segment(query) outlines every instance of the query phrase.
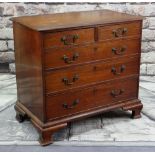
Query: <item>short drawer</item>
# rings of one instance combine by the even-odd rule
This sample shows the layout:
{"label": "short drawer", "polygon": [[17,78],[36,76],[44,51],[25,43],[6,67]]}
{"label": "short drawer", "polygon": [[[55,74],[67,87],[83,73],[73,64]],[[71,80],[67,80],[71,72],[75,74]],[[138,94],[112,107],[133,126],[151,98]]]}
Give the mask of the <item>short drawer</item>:
{"label": "short drawer", "polygon": [[76,64],[86,63],[86,62],[104,59],[107,59],[115,57],[127,56],[141,52],[140,51],[140,39],[138,38],[134,38],[130,39],[122,39],[111,41],[112,42],[106,41],[101,43],[97,43],[92,45],[76,47],[66,48],[49,49],[44,52],[45,56],[44,59],[45,57],[44,63],[45,61],[45,69],[56,68],[62,67],[69,66]]}
{"label": "short drawer", "polygon": [[79,90],[73,91],[68,91],[67,93],[52,95],[47,97],[46,100],[46,108],[47,120],[50,120],[75,114],[84,112],[84,111],[102,106],[107,106],[112,104],[116,104],[121,101],[133,99],[137,97],[138,82],[138,78],[134,77],[130,78],[111,81],[104,84],[96,85],[95,86]]}
{"label": "short drawer", "polygon": [[130,23],[126,23],[115,25],[104,26],[99,28],[99,40],[115,39],[126,37],[134,36],[138,36],[139,35],[140,37],[141,31],[141,26],[140,22],[132,22]]}
{"label": "short drawer", "polygon": [[106,62],[102,61],[90,64],[83,65],[65,68],[66,69],[57,70],[49,72],[46,72],[45,80],[46,82],[46,93],[49,93],[54,92],[67,90],[72,88],[79,87],[86,85],[88,85],[101,81],[113,79],[122,77],[134,74],[138,74],[139,66],[139,56],[128,58],[127,56],[126,58],[116,59],[112,61],[108,61]]}
{"label": "short drawer", "polygon": [[50,48],[56,47],[60,47],[61,45],[61,47],[80,44],[89,43],[95,42],[94,41],[94,28],[91,28],[87,29],[71,30],[59,32],[44,33],[44,38],[43,45],[45,49]]}

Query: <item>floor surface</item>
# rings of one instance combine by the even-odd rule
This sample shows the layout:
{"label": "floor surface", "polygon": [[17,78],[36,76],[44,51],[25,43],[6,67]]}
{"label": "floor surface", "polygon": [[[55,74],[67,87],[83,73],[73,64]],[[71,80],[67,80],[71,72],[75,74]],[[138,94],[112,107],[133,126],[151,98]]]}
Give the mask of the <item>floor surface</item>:
{"label": "floor surface", "polygon": [[48,146],[44,147],[36,146],[4,146],[0,146],[0,151],[3,152],[155,152],[155,147],[150,146],[148,147],[144,146],[138,147],[130,146],[132,147],[127,146],[125,147],[117,146],[119,147],[113,146],[97,146],[93,147],[89,146],[57,146]]}
{"label": "floor surface", "polygon": [[[138,119],[130,119],[131,113],[118,110],[105,113],[94,117],[88,118],[84,120],[71,123],[71,125],[66,128],[61,130],[54,135],[55,143],[47,147],[46,146],[47,151],[55,147],[55,151],[57,148],[57,146],[61,146],[60,151],[70,146],[70,149],[76,149],[76,146],[81,147],[85,147],[86,150],[92,148],[90,147],[95,146],[95,150],[97,149],[102,150],[103,145],[105,150],[110,150],[110,147],[113,147],[114,151],[120,148],[132,151],[126,147],[129,146],[134,150],[134,146],[140,149],[147,149],[150,147],[153,151],[155,144],[155,79],[153,78],[141,77],[140,83],[139,96],[144,106],[142,113],[142,118]],[[15,75],[5,74],[0,74],[0,131],[1,134],[0,139],[0,151],[5,149],[9,145],[8,149],[17,149],[22,150],[23,146],[21,145],[26,145],[26,149],[30,149],[30,146],[36,145],[35,148],[39,150],[40,148],[38,141],[38,134],[36,130],[28,120],[23,123],[19,123],[15,120],[15,116],[14,105],[17,98],[16,85]],[[140,146],[147,146],[146,148]],[[7,145],[6,147],[2,145]]]}

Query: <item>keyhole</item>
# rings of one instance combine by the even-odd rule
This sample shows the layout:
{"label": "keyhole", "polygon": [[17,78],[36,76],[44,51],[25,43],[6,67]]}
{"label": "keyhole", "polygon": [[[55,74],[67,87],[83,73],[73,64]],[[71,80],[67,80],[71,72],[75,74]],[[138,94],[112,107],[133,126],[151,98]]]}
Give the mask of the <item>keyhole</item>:
{"label": "keyhole", "polygon": [[94,52],[98,50],[98,47],[94,47]]}
{"label": "keyhole", "polygon": [[93,70],[96,71],[97,69],[96,65],[95,67],[94,65]]}
{"label": "keyhole", "polygon": [[95,87],[93,90],[93,94],[95,95],[97,91],[97,89]]}

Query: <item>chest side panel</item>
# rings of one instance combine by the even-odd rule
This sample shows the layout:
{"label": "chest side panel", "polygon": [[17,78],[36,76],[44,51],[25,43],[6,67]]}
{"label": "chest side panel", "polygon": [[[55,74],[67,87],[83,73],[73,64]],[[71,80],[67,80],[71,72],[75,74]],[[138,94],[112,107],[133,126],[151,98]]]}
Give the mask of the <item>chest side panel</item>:
{"label": "chest side panel", "polygon": [[19,24],[15,23],[13,25],[14,31],[15,49],[16,69],[17,88],[18,96],[18,101],[20,102],[37,117],[41,120],[43,121],[44,118],[43,113],[43,88],[42,71],[42,67],[41,46],[41,42],[40,33],[37,32],[29,29]]}

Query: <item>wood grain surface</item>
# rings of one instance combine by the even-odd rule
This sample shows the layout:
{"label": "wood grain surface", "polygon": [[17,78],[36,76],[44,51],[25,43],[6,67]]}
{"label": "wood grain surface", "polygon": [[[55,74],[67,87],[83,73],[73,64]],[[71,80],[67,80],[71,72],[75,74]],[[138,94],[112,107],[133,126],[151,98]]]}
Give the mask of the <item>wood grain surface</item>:
{"label": "wood grain surface", "polygon": [[[133,76],[135,77],[126,78],[126,80],[122,79],[116,80],[111,81],[104,84],[96,85],[92,87],[78,90],[74,91],[69,91],[65,93],[61,94],[48,96],[46,100],[47,102],[46,107],[47,115],[47,119],[51,119],[50,120],[63,117],[66,116],[72,115],[76,115],[76,113],[83,112],[86,110],[91,109],[94,107],[103,106],[109,106],[115,102],[122,101],[136,98],[137,96],[137,88],[138,80],[137,76]],[[77,100],[79,102],[75,104],[74,104]],[[64,104],[68,105],[66,108]],[[123,92],[120,91],[122,90]]]}
{"label": "wood grain surface", "polygon": [[[101,82],[101,81],[114,79],[131,75],[138,74],[139,69],[139,66],[137,62],[139,60],[139,56],[135,56],[135,57],[128,58],[127,56],[125,59],[125,57],[111,61],[112,60],[105,62],[106,61],[101,61],[84,65],[78,66],[70,67],[63,69],[54,71],[46,72],[45,82],[46,84],[46,93],[54,93],[60,91],[67,91],[68,89],[72,89],[77,87],[86,86],[93,83]],[[62,80],[65,78],[69,80],[68,84],[64,84],[66,83]],[[76,76],[79,78],[78,79],[74,81],[74,77]],[[116,73],[112,72],[113,67],[116,71]],[[124,67],[124,70],[122,70],[122,67]]]}
{"label": "wood grain surface", "polygon": [[105,41],[92,44],[83,46],[73,46],[69,48],[68,47],[60,48],[49,49],[45,50],[45,55],[44,59],[45,65],[45,69],[48,70],[56,68],[60,68],[75,65],[87,63],[93,61],[91,62],[98,60],[104,60],[114,58],[120,58],[123,56],[128,56],[136,54],[140,52],[140,48],[139,43],[140,45],[140,40],[137,36],[137,38],[124,39],[124,38],[116,40],[109,41]]}
{"label": "wood grain surface", "polygon": [[132,118],[141,118],[141,111],[143,106],[138,98],[139,78],[140,65],[141,43],[142,21],[143,17],[130,15],[107,10],[102,10],[98,11],[90,11],[48,15],[43,15],[19,17],[12,18],[13,22],[15,46],[16,71],[18,98],[15,106],[16,114],[16,119],[22,123],[25,119],[29,118],[39,132],[39,141],[41,145],[47,145],[53,142],[53,133],[67,126],[67,123],[119,108],[132,111]]}
{"label": "wood grain surface", "polygon": [[28,27],[35,30],[40,31],[54,30],[73,27],[79,27],[95,25],[99,25],[113,23],[134,21],[141,20],[145,17],[132,15],[121,13],[109,10],[97,10],[95,11],[84,11],[78,12],[62,13],[52,14],[42,15],[28,16],[16,17],[12,18],[12,20]]}

